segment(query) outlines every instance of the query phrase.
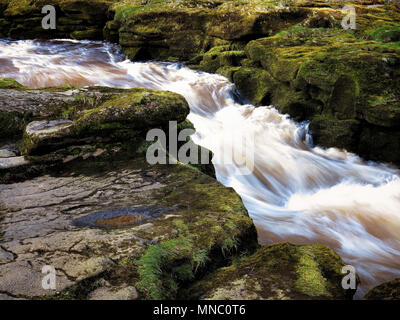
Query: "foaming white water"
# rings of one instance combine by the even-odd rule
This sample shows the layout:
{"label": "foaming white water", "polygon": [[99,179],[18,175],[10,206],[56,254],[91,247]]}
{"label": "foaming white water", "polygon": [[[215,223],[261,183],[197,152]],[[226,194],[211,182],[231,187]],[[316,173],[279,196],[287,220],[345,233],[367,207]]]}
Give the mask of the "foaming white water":
{"label": "foaming white water", "polygon": [[[38,87],[55,86],[70,83],[83,86],[94,84],[108,86],[116,86],[125,88],[129,87],[127,74],[126,70],[117,66],[116,61],[122,60],[122,55],[118,53],[116,46],[99,42],[67,40],[40,41],[28,40],[20,41],[0,40],[0,74],[4,77],[10,77],[22,83],[26,83],[33,87]],[[57,66],[56,70],[53,68]]]}
{"label": "foaming white water", "polygon": [[[400,276],[400,179],[398,170],[382,164],[366,163],[354,154],[332,148],[328,150],[310,146],[306,125],[293,122],[289,117],[280,114],[272,107],[255,107],[237,102],[233,86],[222,76],[196,72],[175,64],[155,63],[133,63],[124,59],[113,45],[93,42],[59,41],[42,42],[28,41],[0,41],[0,76],[14,78],[26,85],[35,87],[69,83],[88,85],[104,85],[124,88],[138,86],[172,91],[184,95],[192,109],[189,118],[196,128],[195,142],[214,151],[214,163],[219,181],[234,188],[241,196],[258,229],[260,242],[290,241],[298,243],[323,243],[329,245],[349,264],[353,265],[362,278],[362,286],[358,293],[358,298],[371,286]],[[251,174],[243,174],[242,166],[217,162],[232,149],[241,158],[251,158]]]}

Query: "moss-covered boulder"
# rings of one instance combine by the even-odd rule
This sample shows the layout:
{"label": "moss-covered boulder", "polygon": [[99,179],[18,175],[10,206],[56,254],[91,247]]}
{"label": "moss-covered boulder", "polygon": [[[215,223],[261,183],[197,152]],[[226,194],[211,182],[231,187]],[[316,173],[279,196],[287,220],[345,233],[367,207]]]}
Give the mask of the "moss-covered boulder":
{"label": "moss-covered boulder", "polygon": [[[255,105],[274,105],[283,113],[287,113],[298,121],[309,120],[315,143],[322,146],[344,148],[357,153],[368,159],[388,161],[398,164],[400,160],[396,153],[390,151],[397,146],[397,140],[400,124],[398,116],[400,108],[400,76],[399,72],[400,56],[398,35],[400,12],[394,2],[386,3],[382,1],[362,1],[353,4],[357,14],[356,30],[344,30],[341,24],[346,12],[342,11],[343,3],[339,1],[291,1],[286,4],[291,12],[306,12],[299,22],[289,25],[283,30],[271,29],[271,36],[266,37],[262,34],[253,35],[244,41],[232,40],[229,44],[212,47],[208,52],[202,53],[189,60],[187,64],[192,68],[223,74],[234,82],[242,95]],[[374,144],[363,143],[371,138]],[[270,3],[269,11],[274,6]]]}
{"label": "moss-covered boulder", "polygon": [[364,297],[365,300],[400,300],[400,279],[396,279],[382,284],[370,290]]}
{"label": "moss-covered boulder", "polygon": [[33,122],[27,126],[22,140],[20,144],[22,153],[27,154],[36,153],[43,149],[47,152],[54,146],[58,147],[70,144],[89,137],[102,137],[113,140],[124,141],[130,140],[132,144],[144,139],[148,130],[155,128],[168,128],[169,121],[183,122],[189,112],[189,107],[185,99],[180,95],[170,92],[135,88],[120,93],[111,97],[97,107],[83,110],[74,116],[72,120],[64,119],[59,119],[55,121],[50,121]]}
{"label": "moss-covered boulder", "polygon": [[351,299],[356,290],[344,290],[341,284],[343,277],[341,270],[345,264],[338,255],[326,246],[317,244],[313,245],[296,245],[288,243],[271,245],[265,245],[249,257],[240,259],[231,266],[219,269],[211,275],[196,283],[183,293],[191,298],[233,300],[243,300],[266,299],[270,300],[305,299]]}
{"label": "moss-covered boulder", "polygon": [[[343,13],[338,6],[331,4],[331,8],[314,8],[312,16],[296,26],[270,37],[250,41],[245,47],[246,57],[241,60],[239,64],[231,65],[230,69],[220,69],[234,82],[241,93],[254,104],[259,105],[273,104],[283,113],[288,113],[298,121],[309,120],[315,143],[327,147],[336,147],[345,148],[369,159],[399,163],[399,157],[392,151],[397,145],[399,128],[400,96],[400,53],[396,34],[399,26],[400,11],[393,6],[367,6],[372,3],[361,3],[356,5],[358,26],[356,30],[343,30],[340,25]],[[318,25],[322,21],[326,21],[329,25]],[[373,144],[363,143],[368,140],[375,141]],[[199,66],[205,63],[200,61]]]}
{"label": "moss-covered boulder", "polygon": [[27,123],[34,120],[55,119],[73,119],[77,114],[83,110],[94,108],[109,98],[122,92],[122,89],[118,89],[99,87],[84,88],[68,85],[48,88],[34,89],[27,88],[12,79],[0,79],[0,138],[17,138],[21,136]]}
{"label": "moss-covered boulder", "polygon": [[23,88],[24,86],[16,81],[16,80],[8,78],[0,78],[0,89],[14,89]]}
{"label": "moss-covered boulder", "polygon": [[[168,140],[170,125],[176,125],[177,135],[186,128],[195,132],[193,126],[186,118],[189,112],[188,104],[182,96],[171,92],[138,88],[130,89],[117,89],[105,87],[77,87],[68,85],[38,89],[32,89],[16,85],[15,81],[6,79],[7,87],[12,83],[12,89],[0,89],[0,121],[4,124],[0,129],[0,138],[6,139],[0,142],[0,147],[8,148],[8,144],[13,145],[18,144],[17,153],[26,156],[12,159],[3,159],[0,164],[0,182],[5,183],[27,179],[47,171],[51,167],[62,167],[70,162],[96,158],[107,159],[129,159],[146,154],[148,149],[156,141],[146,141],[147,133],[153,129],[162,129]],[[208,150],[196,145],[191,141],[190,132],[186,141],[177,141],[178,150],[186,144],[194,144],[189,148],[198,152],[197,161],[191,160],[190,166],[215,178],[215,171],[211,163],[212,153]],[[178,155],[168,155],[168,141],[165,145],[159,145],[160,149],[167,157],[179,158]]]}

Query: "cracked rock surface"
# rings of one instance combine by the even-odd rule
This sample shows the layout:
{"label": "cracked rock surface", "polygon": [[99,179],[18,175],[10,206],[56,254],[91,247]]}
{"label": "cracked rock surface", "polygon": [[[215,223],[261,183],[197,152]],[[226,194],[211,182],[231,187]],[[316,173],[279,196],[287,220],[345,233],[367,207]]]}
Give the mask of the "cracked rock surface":
{"label": "cracked rock surface", "polygon": [[[201,188],[208,184],[240,201],[237,195],[211,178],[199,172],[181,165],[169,166],[150,166],[142,159],[137,159],[130,162],[111,164],[104,169],[101,164],[91,163],[81,164],[59,173],[50,173],[27,181],[0,186],[0,299],[27,298],[53,296],[81,282],[100,277],[107,271],[120,268],[124,259],[136,260],[144,254],[149,246],[176,237],[182,227],[174,220],[188,218],[193,219],[194,210],[188,210],[188,201],[178,193],[186,194],[185,185],[190,182],[192,188]],[[86,299],[135,299],[139,296],[134,286],[122,276],[110,283],[100,282],[91,292],[87,292]],[[100,227],[77,225],[73,222],[97,212],[109,212],[114,215],[103,220]],[[53,266],[56,271],[56,290],[46,290],[42,288],[42,281],[45,275],[42,271],[43,266]],[[211,200],[206,208],[201,208],[208,213],[207,219],[214,219],[222,213]],[[140,210],[142,218],[137,223],[125,224],[128,220],[120,218],[135,215],[136,210]],[[167,199],[172,193],[174,197],[172,202]],[[202,227],[199,236],[208,230]],[[246,213],[244,217],[253,227]],[[103,227],[108,223],[110,228]]]}

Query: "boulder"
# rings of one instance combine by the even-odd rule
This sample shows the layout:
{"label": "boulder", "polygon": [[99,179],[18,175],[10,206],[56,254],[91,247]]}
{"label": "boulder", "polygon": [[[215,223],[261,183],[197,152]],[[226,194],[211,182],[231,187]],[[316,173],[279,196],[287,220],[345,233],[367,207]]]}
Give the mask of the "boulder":
{"label": "boulder", "polygon": [[313,245],[296,245],[288,243],[281,243],[272,245],[265,245],[249,257],[240,259],[231,266],[219,269],[211,275],[196,283],[183,293],[193,298],[216,300],[306,300],[313,299],[317,300],[326,299],[338,300],[343,299],[351,299],[356,290],[344,290],[341,284],[343,279],[342,268],[345,264],[338,255],[326,246],[317,244]]}
{"label": "boulder", "polygon": [[366,300],[400,300],[400,279],[394,279],[394,280],[384,283],[372,289],[365,295],[363,299]]}
{"label": "boulder", "polygon": [[[122,89],[116,89],[101,87],[92,87],[86,88],[67,85],[49,88],[33,89],[24,87],[13,79],[0,79],[0,138],[8,138],[22,135],[26,125],[31,121],[47,119],[54,120],[58,118],[73,118],[75,114],[85,109],[93,108],[99,105],[107,99],[122,92]],[[1,87],[1,83],[6,84]]]}

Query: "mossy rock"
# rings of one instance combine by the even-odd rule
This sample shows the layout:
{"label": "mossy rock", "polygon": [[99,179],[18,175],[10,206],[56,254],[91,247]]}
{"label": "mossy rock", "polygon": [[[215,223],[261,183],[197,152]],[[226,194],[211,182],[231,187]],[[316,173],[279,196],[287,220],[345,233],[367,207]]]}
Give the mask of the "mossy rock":
{"label": "mossy rock", "polygon": [[103,31],[100,29],[91,28],[91,29],[84,30],[80,31],[75,31],[71,33],[71,38],[78,40],[83,40],[87,39],[94,40],[101,40],[103,37]]}
{"label": "mossy rock", "polygon": [[344,149],[349,150],[354,150],[358,148],[357,141],[358,136],[361,128],[360,121],[356,120],[338,120],[332,117],[324,116],[315,116],[310,123],[309,128],[312,133],[314,143],[321,146],[329,148],[333,146]]}
{"label": "mossy rock", "polygon": [[202,56],[198,69],[202,70],[202,71],[215,73],[219,69],[225,67],[231,67],[240,66],[241,62],[246,56],[244,50],[231,50],[232,46],[227,45],[225,46],[218,46],[213,48]]}
{"label": "mossy rock", "polygon": [[10,78],[0,78],[0,89],[15,89],[24,88],[24,86],[15,80]]}
{"label": "mossy rock", "polygon": [[[335,28],[308,28],[300,24],[273,36],[252,41],[246,45],[245,51],[248,58],[256,67],[251,69],[245,66],[236,69],[232,78],[244,96],[257,105],[261,104],[262,99],[269,101],[282,113],[287,113],[299,121],[310,120],[315,142],[326,147],[334,147],[345,148],[369,159],[399,163],[398,158],[385,147],[393,146],[392,139],[381,134],[382,142],[378,152],[366,151],[361,134],[361,127],[368,127],[375,132],[382,131],[381,126],[396,134],[400,125],[398,117],[400,93],[400,68],[400,50],[394,44],[395,42],[386,43],[377,38],[382,30],[396,30],[395,26],[385,27],[374,35],[363,19],[361,29],[357,32]],[[379,13],[385,12],[389,17],[391,13],[383,8]],[[385,157],[379,156],[379,152],[385,153]],[[245,86],[248,79],[251,85]],[[393,20],[392,24],[398,24]]]}
{"label": "mossy rock", "polygon": [[[299,22],[307,16],[307,10],[302,8],[280,8],[277,1],[264,1],[241,2],[229,0],[215,1],[181,1],[177,2],[149,0],[145,3],[138,0],[133,0],[127,3],[117,3],[111,8],[116,12],[115,19],[121,26],[119,37],[120,44],[125,48],[140,48],[146,52],[147,59],[167,60],[170,56],[186,61],[206,52],[211,48],[223,45],[229,45],[233,42],[244,42],[249,38],[270,35]],[[216,67],[204,66],[208,70],[216,70]],[[132,54],[131,58],[136,58]]]}
{"label": "mossy rock", "polygon": [[379,41],[386,42],[399,42],[400,40],[400,26],[387,26],[376,29],[372,34],[372,38]]}
{"label": "mossy rock", "polygon": [[41,24],[44,16],[41,11],[44,6],[50,4],[46,1],[42,0],[2,0],[0,16],[3,20],[0,24],[4,27],[3,30],[4,37],[12,37],[18,39],[24,39],[41,38],[45,39],[54,38],[65,38],[86,39],[98,40],[103,39],[103,28],[108,20],[112,18],[112,13],[107,9],[116,1],[112,0],[89,0],[85,1],[79,0],[56,0],[51,3],[56,9],[56,30],[47,30],[43,29]]}
{"label": "mossy rock", "polygon": [[81,112],[98,106],[109,98],[124,91],[123,89],[117,89],[102,87],[94,87],[84,88],[68,85],[47,88],[31,89],[23,86],[11,79],[0,80],[2,84],[0,99],[0,120],[3,124],[0,128],[0,137],[5,137],[9,139],[16,139],[22,136],[25,125],[31,121],[47,119],[53,120],[58,119],[73,119]]}
{"label": "mossy rock", "polygon": [[155,128],[168,128],[169,121],[183,122],[189,112],[189,107],[185,99],[179,95],[171,92],[134,88],[113,96],[97,107],[81,111],[73,121],[65,119],[56,119],[52,122],[44,121],[31,123],[25,131],[20,147],[23,154],[38,153],[42,148],[44,152],[48,152],[51,148],[74,143],[86,137],[106,137],[119,141],[134,140],[139,137],[143,139],[148,130]]}
{"label": "mossy rock", "polygon": [[397,151],[400,147],[400,133],[398,129],[394,128],[388,128],[368,125],[364,125],[360,133],[359,144],[359,153],[363,155],[368,159],[374,159],[378,161],[385,162],[391,162],[397,165],[400,163],[400,155]]}
{"label": "mossy rock", "polygon": [[366,300],[400,300],[400,279],[396,279],[382,284],[372,289],[365,295],[363,299]]}
{"label": "mossy rock", "polygon": [[343,290],[341,283],[343,277],[342,268],[345,264],[335,252],[323,245],[296,245],[288,243],[281,243],[272,245],[266,245],[259,249],[252,255],[246,258],[242,258],[231,266],[219,269],[211,275],[196,283],[183,293],[193,298],[217,300],[240,300],[271,299],[275,300],[300,299],[351,299],[356,290]]}
{"label": "mossy rock", "polygon": [[257,68],[244,68],[238,68],[233,74],[232,78],[237,88],[240,92],[245,97],[253,104],[258,106],[261,105],[267,106],[271,104],[273,87],[277,85],[277,82],[273,78],[267,71]]}

